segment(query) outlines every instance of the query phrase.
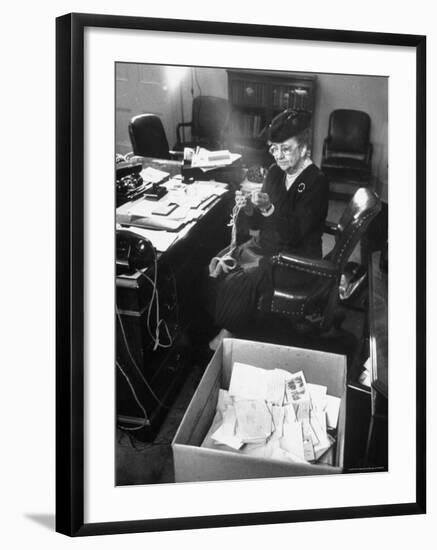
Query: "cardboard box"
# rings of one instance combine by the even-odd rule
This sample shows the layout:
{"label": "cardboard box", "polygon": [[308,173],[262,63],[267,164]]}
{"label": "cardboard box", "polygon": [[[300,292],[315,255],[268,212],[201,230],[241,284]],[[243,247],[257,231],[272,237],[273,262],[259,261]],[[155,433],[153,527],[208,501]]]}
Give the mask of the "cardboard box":
{"label": "cardboard box", "polygon": [[[176,482],[203,481],[282,477],[341,473],[343,464],[346,401],[346,357],[339,355],[317,351],[235,339],[225,339],[215,353],[208,366],[185,414],[172,443]],[[200,447],[214,419],[219,389],[228,389],[234,361],[246,363],[267,369],[281,368],[293,372],[303,370],[307,382],[327,386],[327,393],[341,399],[333,466],[326,464],[299,464],[247,456],[224,450]]]}

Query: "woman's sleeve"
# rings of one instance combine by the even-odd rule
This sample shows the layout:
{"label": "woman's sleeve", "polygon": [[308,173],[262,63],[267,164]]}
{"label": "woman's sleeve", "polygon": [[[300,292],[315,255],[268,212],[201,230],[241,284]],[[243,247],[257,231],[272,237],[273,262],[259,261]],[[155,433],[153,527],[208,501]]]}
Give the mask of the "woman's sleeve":
{"label": "woman's sleeve", "polygon": [[[261,227],[264,222],[264,217],[261,213],[258,208],[254,207],[253,215],[249,216],[246,216],[248,223],[249,228],[253,230],[257,230]],[[271,183],[273,174],[272,173],[272,167],[276,165],[272,165],[268,171],[265,178],[261,188],[261,192],[267,193],[270,195],[269,191],[271,188]]]}
{"label": "woman's sleeve", "polygon": [[[270,199],[272,199],[272,183],[274,179],[274,171],[276,167],[276,164],[272,164],[267,172],[267,173],[261,188],[261,192],[269,194]],[[250,224],[250,229],[260,229],[265,223],[266,217],[262,215],[258,208],[254,208],[254,212],[251,217]]]}

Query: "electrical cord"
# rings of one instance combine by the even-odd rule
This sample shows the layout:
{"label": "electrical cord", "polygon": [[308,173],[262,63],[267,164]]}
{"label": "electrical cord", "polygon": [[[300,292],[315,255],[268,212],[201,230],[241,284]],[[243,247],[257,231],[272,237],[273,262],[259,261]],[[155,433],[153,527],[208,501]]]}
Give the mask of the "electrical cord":
{"label": "electrical cord", "polygon": [[[147,328],[149,335],[154,343],[154,351],[159,348],[169,348],[174,344],[167,324],[164,319],[159,319],[159,296],[157,288],[157,257],[155,249],[153,249],[154,255],[154,278],[153,280],[147,275],[141,271],[137,272],[142,276],[152,285],[152,296],[150,300],[147,317]],[[124,328],[119,309],[116,305],[116,312],[124,342],[127,352],[132,363],[136,369],[140,377],[153,397],[161,407],[168,409],[170,408],[161,401],[145,378],[141,370],[138,366],[132,354]],[[119,426],[120,429],[126,431],[135,431],[145,427],[148,423],[148,419],[146,410],[142,405],[128,376],[117,360],[116,364],[128,384],[134,398],[144,415],[144,419],[140,426],[131,427]],[[155,335],[153,335],[150,325],[150,318],[154,300],[156,300],[156,320]],[[160,330],[161,324],[164,328],[169,342],[165,344],[159,341],[160,335]],[[177,292],[175,278],[173,271],[171,269],[175,296],[177,302]]]}
{"label": "electrical cord", "polygon": [[[155,351],[159,348],[169,348],[174,344],[167,324],[164,319],[160,319],[159,310],[159,294],[157,288],[157,272],[158,270],[156,253],[155,251],[154,262],[154,276],[153,280],[147,275],[141,271],[137,272],[146,279],[152,286],[152,294],[149,305],[147,316],[147,329],[150,337],[154,344],[153,351]],[[150,320],[154,301],[155,303],[156,319],[155,330],[155,334],[153,334],[150,326]],[[167,334],[168,342],[166,345],[160,341],[160,328],[162,324]]]}
{"label": "electrical cord", "polygon": [[118,361],[116,361],[116,365],[124,377],[129,387],[138,406],[141,410],[144,416],[144,418],[141,424],[134,427],[129,427],[118,425],[121,430],[128,431],[137,431],[148,425],[148,420],[147,413],[145,409],[141,403],[129,378],[125,371],[123,369]]}
{"label": "electrical cord", "polygon": [[165,408],[170,408],[163,403],[155,393],[145,378],[143,374],[137,364],[131,352],[129,344],[127,340],[127,337],[125,333],[120,313],[116,306],[116,311],[126,349],[132,363],[136,369],[140,377],[152,395],[159,405]]}

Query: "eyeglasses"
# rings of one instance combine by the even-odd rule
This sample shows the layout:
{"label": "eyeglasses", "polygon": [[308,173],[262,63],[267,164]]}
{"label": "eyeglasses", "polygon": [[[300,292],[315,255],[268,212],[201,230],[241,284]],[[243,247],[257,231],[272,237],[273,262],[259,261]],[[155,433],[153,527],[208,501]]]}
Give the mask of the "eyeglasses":
{"label": "eyeglasses", "polygon": [[285,145],[277,144],[272,144],[269,149],[269,153],[273,156],[280,156],[281,154],[285,156],[290,156],[299,146],[300,145],[283,144]]}

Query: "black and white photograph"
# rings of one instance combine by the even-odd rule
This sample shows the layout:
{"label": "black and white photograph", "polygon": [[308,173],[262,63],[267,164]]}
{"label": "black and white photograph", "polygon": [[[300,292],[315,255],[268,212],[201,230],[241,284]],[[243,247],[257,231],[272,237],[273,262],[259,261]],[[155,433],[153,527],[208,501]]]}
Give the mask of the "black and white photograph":
{"label": "black and white photograph", "polygon": [[388,236],[389,188],[389,77],[382,75],[322,73],[278,70],[118,62],[114,64],[115,108],[115,234],[116,428],[114,481],[117,486],[338,474],[359,475],[389,471],[388,408],[388,279],[390,242]]}
{"label": "black and white photograph", "polygon": [[410,549],[434,537],[437,516],[435,467],[437,402],[437,350],[434,346],[437,260],[432,248],[437,227],[437,169],[431,155],[436,147],[437,35],[431,3],[421,0],[404,6],[392,1],[313,0],[307,4],[278,0],[273,3],[220,2],[59,0],[52,3],[23,1],[4,4],[2,34],[3,281],[2,288],[2,548],[77,549],[265,550],[274,546],[324,550]]}
{"label": "black and white photograph", "polygon": [[332,30],[81,14],[67,14],[57,20],[57,303],[57,532],[78,536],[421,514],[424,510],[425,457],[424,284],[424,189],[425,37]]}

